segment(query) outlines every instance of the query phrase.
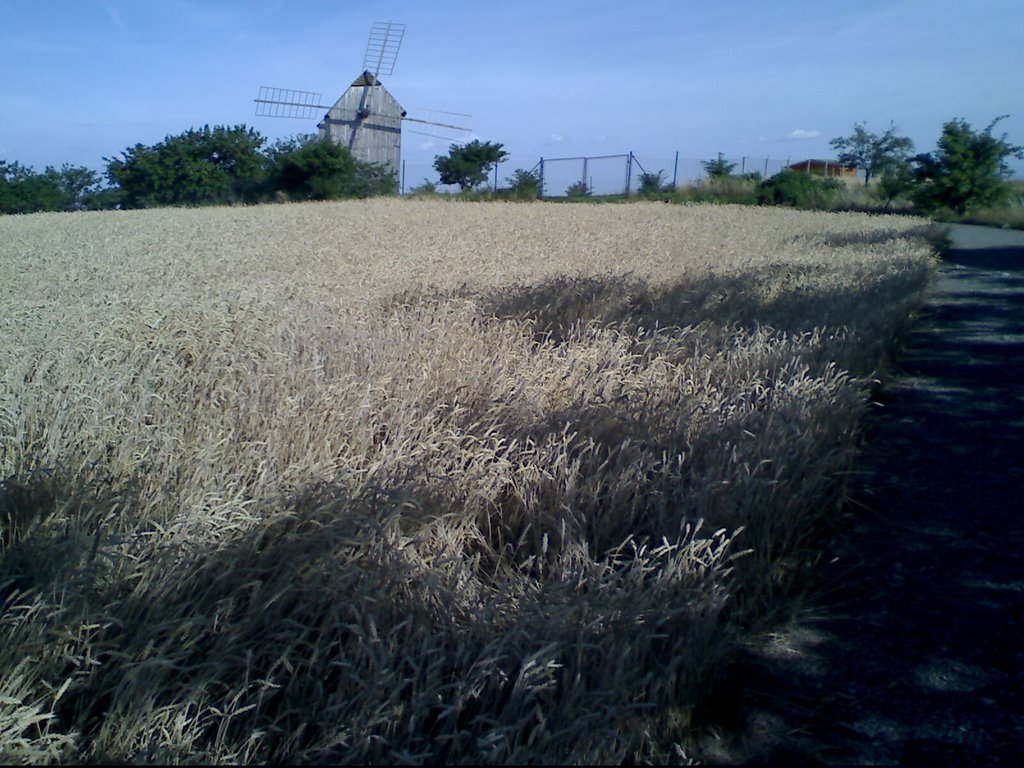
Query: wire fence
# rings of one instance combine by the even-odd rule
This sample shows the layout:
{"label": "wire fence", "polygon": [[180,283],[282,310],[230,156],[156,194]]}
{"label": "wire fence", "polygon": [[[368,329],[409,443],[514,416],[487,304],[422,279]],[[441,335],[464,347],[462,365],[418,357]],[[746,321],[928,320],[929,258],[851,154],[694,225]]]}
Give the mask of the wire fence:
{"label": "wire fence", "polygon": [[[515,171],[520,170],[536,174],[542,183],[542,197],[566,197],[583,194],[595,196],[636,194],[640,189],[644,174],[657,175],[665,189],[697,185],[707,178],[706,164],[720,159],[684,157],[678,152],[671,154],[652,153],[648,155],[627,152],[619,154],[547,158],[510,158],[493,168],[486,183],[486,189],[494,191],[512,188]],[[755,156],[749,155],[722,155],[721,161],[732,167],[730,173],[738,175],[755,174],[766,179],[795,163],[806,162],[805,158]],[[403,161],[400,182],[401,193],[407,194],[426,184],[434,184],[439,192],[458,192],[458,186],[447,187],[437,183],[438,175],[431,161]]]}

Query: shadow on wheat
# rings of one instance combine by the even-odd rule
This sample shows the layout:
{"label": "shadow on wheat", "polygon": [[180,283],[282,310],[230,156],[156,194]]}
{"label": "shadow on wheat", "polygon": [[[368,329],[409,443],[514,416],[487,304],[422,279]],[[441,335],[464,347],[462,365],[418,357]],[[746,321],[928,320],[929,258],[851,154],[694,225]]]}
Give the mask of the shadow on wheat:
{"label": "shadow on wheat", "polygon": [[42,217],[3,221],[11,333],[3,344],[0,518],[1,741],[6,759],[240,762],[604,762],[684,757],[691,717],[741,639],[765,628],[800,591],[841,511],[869,385],[919,302],[932,267],[928,246],[905,220],[734,208],[475,206],[405,200],[301,206]]}

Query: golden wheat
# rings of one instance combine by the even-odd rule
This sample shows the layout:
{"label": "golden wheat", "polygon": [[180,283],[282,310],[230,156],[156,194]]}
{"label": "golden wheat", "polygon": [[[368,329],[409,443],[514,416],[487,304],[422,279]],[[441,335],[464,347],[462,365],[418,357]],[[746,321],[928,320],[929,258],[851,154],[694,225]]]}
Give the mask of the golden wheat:
{"label": "golden wheat", "polygon": [[0,478],[0,570],[3,757],[10,760],[299,761],[596,761],[658,759],[686,744],[688,718],[743,633],[755,630],[806,574],[823,528],[842,506],[844,477],[853,464],[866,389],[920,298],[932,265],[919,229],[905,219],[748,208],[649,204],[564,206],[378,200],[367,202],[0,218]]}

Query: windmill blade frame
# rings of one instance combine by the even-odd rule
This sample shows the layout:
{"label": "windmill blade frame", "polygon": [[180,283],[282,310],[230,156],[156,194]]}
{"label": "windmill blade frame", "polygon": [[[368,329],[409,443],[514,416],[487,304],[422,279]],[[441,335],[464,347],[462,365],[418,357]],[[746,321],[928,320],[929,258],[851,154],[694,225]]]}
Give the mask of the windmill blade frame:
{"label": "windmill blade frame", "polygon": [[472,130],[471,128],[444,123],[431,121],[408,117],[407,116],[402,119],[407,122],[412,122],[420,124],[429,125],[447,128],[455,130],[464,131],[468,132]]}
{"label": "windmill blade frame", "polygon": [[412,134],[438,139],[455,144],[462,145],[469,143],[465,140],[452,137],[420,131],[412,129],[408,129],[408,132]]}
{"label": "windmill blade frame", "polygon": [[381,75],[390,76],[393,72],[399,50],[405,33],[406,25],[390,21],[384,22],[376,22],[372,25],[364,57],[363,70],[371,72],[376,78]]}
{"label": "windmill blade frame", "polygon": [[313,119],[329,107],[322,104],[322,93],[266,86],[261,86],[256,100],[256,116],[267,117],[279,117],[299,119]]}

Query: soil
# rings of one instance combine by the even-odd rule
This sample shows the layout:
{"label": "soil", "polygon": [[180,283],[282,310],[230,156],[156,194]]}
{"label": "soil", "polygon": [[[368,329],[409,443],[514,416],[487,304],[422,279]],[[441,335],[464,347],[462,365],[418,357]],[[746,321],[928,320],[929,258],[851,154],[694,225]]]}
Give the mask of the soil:
{"label": "soil", "polygon": [[760,646],[747,650],[731,670],[695,758],[710,763],[967,765],[1016,764],[1024,759],[1024,365],[1024,233],[971,226],[953,226],[952,241],[925,306],[871,412],[853,523],[838,541],[807,611]]}

